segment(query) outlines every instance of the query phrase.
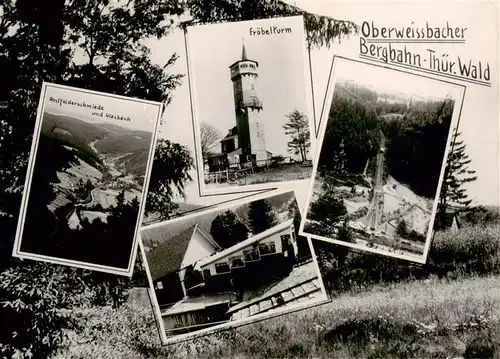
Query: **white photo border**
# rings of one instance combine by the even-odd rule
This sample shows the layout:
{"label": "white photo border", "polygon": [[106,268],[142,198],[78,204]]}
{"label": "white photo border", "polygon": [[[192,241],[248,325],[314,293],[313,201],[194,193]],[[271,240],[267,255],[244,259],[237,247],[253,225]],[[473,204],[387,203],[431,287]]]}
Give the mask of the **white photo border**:
{"label": "white photo border", "polygon": [[[431,243],[435,232],[433,228],[447,161],[447,157],[452,145],[453,133],[458,131],[466,90],[465,85],[444,80],[438,77],[430,77],[417,72],[412,72],[378,64],[342,56],[334,55],[332,61],[325,99],[321,113],[320,126],[317,141],[317,147],[313,165],[313,171],[311,180],[305,203],[304,214],[301,219],[301,223],[299,229],[299,235],[334,244],[341,245],[364,251],[415,262],[422,264],[426,263],[427,258]],[[461,89],[463,95],[459,98],[455,98],[455,103],[449,130],[440,173],[427,234],[423,254],[419,256],[409,254],[406,255],[390,252],[352,243],[342,241],[305,232],[304,228],[312,197],[319,159],[326,129],[328,124],[328,119],[336,81],[336,73],[335,68],[339,60],[342,61],[350,61],[363,64],[367,66],[374,66],[398,72],[448,84]]]}
{"label": "white photo border", "polygon": [[[195,94],[196,82],[192,70],[188,32],[190,28],[198,26],[217,26],[221,23],[211,23],[198,25],[191,22],[184,28],[185,47],[190,103],[190,109],[193,129],[197,182],[198,180],[198,189],[200,197],[233,194],[260,193],[263,191],[273,190],[282,185],[288,185],[292,184],[305,185],[309,179],[281,182],[272,182],[261,184],[256,184],[223,188],[210,190],[206,189],[204,178],[205,173],[203,159],[201,154],[200,127],[196,113],[196,105]],[[305,24],[302,26],[304,43],[302,56],[304,60],[304,76],[306,84],[306,103],[308,110],[309,123],[309,129],[311,134],[311,153],[316,153],[316,141],[319,124],[316,119],[315,103],[312,73],[312,65],[310,57],[307,53],[310,55],[310,47],[307,40]],[[234,21],[222,24],[232,24],[249,23],[278,20],[300,18],[304,21],[304,15],[287,16],[239,21]]]}
{"label": "white photo border", "polygon": [[[123,96],[52,83],[44,82],[42,84],[31,148],[24,188],[18,220],[12,256],[23,259],[28,259],[102,272],[130,277],[132,277],[136,258],[139,239],[139,232],[144,214],[153,162],[156,146],[158,130],[162,114],[162,103]],[[43,120],[43,111],[45,107],[47,88],[53,88],[70,91],[81,92],[103,97],[108,97],[121,100],[140,103],[144,105],[155,106],[158,108],[152,135],[145,175],[144,185],[143,185],[131,251],[128,267],[123,269],[104,265],[89,263],[67,259],[25,252],[20,250],[25,221],[27,207],[31,188],[31,184]]]}
{"label": "white photo border", "polygon": [[[243,319],[216,325],[193,332],[168,337],[165,330],[158,301],[156,295],[143,242],[141,235],[139,245],[141,249],[142,263],[147,275],[150,295],[156,323],[159,331],[161,341],[164,346],[187,341],[230,329],[273,318],[279,316],[296,312],[305,309],[329,303],[332,299],[325,287],[314,247],[311,238],[307,237],[308,244],[311,252],[311,256],[316,268],[317,276],[322,294],[319,298],[296,304],[286,308],[277,309],[270,313],[263,313]],[[149,228],[158,227],[158,226],[181,221],[213,212],[231,208],[240,205],[286,193],[293,192],[295,201],[298,202],[295,196],[295,190],[291,189],[269,191],[249,198],[239,199],[229,202],[224,205],[213,208],[190,215],[183,216],[153,224],[141,228],[141,232]],[[302,217],[303,213],[299,205],[298,207]]]}

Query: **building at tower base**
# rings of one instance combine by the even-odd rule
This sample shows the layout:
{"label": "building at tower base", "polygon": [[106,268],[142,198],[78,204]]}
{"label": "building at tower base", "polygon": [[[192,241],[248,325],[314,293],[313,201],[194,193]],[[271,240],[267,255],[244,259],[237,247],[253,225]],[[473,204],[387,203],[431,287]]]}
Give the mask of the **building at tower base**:
{"label": "building at tower base", "polygon": [[267,166],[271,159],[272,153],[266,150],[265,128],[262,119],[263,107],[262,103],[257,94],[258,62],[248,58],[246,52],[245,46],[243,43],[241,59],[237,61],[230,66],[230,74],[233,85],[234,105],[236,126],[230,129],[227,134],[220,142],[221,148],[221,152],[210,156],[207,162],[209,172],[214,172],[224,170],[229,168],[260,167]]}

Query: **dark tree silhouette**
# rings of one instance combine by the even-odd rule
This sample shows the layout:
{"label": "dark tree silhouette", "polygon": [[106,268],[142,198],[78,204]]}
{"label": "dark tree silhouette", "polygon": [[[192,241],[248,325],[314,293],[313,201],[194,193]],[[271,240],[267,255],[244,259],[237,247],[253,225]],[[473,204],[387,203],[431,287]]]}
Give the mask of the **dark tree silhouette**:
{"label": "dark tree silhouette", "polygon": [[307,159],[307,155],[309,151],[311,144],[310,138],[309,123],[307,117],[296,109],[290,113],[286,115],[288,120],[283,127],[285,131],[285,134],[290,136],[292,140],[287,143],[289,152],[300,156],[301,161],[303,162]]}
{"label": "dark tree silhouette", "polygon": [[461,210],[467,210],[473,201],[468,197],[466,188],[463,186],[478,179],[475,175],[476,171],[469,169],[469,165],[471,161],[466,151],[466,146],[460,138],[461,133],[454,129],[452,140],[451,150],[449,151],[440,195],[440,205],[444,207],[449,206],[457,207]]}
{"label": "dark tree silhouette", "polygon": [[[35,1],[31,0],[0,1],[0,69],[3,81],[0,91],[0,194],[0,297],[9,304],[0,307],[0,316],[4,324],[0,330],[3,356],[49,357],[62,339],[62,330],[68,321],[59,315],[59,309],[81,304],[82,298],[99,295],[92,283],[116,286],[117,280],[93,281],[97,272],[19,260],[10,257],[16,228],[41,85],[45,81],[155,101],[163,101],[165,109],[172,99],[173,92],[184,76],[167,72],[178,56],[173,53],[163,64],[157,65],[151,61],[150,51],[144,44],[144,40],[166,36],[178,23],[179,15],[189,13],[194,19],[207,22],[256,19],[275,16],[298,15],[304,13],[301,9],[278,1],[256,0],[236,2],[229,0],[218,0],[211,2],[197,0],[185,2],[173,1],[139,0],[117,4],[106,0],[89,1],[79,0],[67,2],[60,0]],[[153,167],[159,166],[150,185],[153,195],[148,201],[150,211],[162,210],[164,217],[173,207],[173,191],[164,188],[169,184],[183,190],[182,181],[189,179],[187,170],[170,178],[162,160],[174,157],[161,152]],[[329,46],[337,39],[358,29],[354,23],[306,13],[305,18],[309,46]],[[64,230],[54,234],[54,216],[41,205],[37,219],[40,224],[39,237],[46,233],[62,238]],[[82,220],[82,233],[98,233],[94,229],[106,225],[95,219],[91,224]],[[86,242],[77,239],[77,233],[70,233],[75,239],[75,252],[87,250]],[[181,155],[180,163],[188,163],[187,156]],[[78,60],[74,55],[82,52],[86,55]],[[45,187],[47,198],[52,194],[49,187]],[[122,208],[123,215],[129,211]],[[109,237],[117,236],[110,232]],[[53,176],[55,171],[46,175]]]}
{"label": "dark tree silhouette", "polygon": [[277,220],[276,215],[270,203],[264,199],[260,199],[262,200],[257,200],[250,203],[248,215],[248,224],[253,235],[255,235],[275,226],[277,224]]}
{"label": "dark tree silhouette", "polygon": [[[447,228],[450,222],[448,214],[448,210],[458,213],[461,212],[481,212],[482,208],[471,208],[472,200],[468,197],[465,185],[476,180],[475,171],[468,168],[471,161],[466,151],[466,146],[460,138],[461,133],[454,129],[452,137],[451,148],[448,154],[444,175],[439,198],[438,211],[434,225],[435,229],[439,230]],[[471,214],[468,218],[472,219],[475,215]]]}
{"label": "dark tree silhouette", "polygon": [[338,224],[347,213],[346,207],[342,199],[337,196],[333,191],[326,191],[320,195],[318,199],[311,203],[307,217],[307,219],[315,221],[319,223],[317,229],[321,229],[321,233],[310,232],[310,228],[306,230],[310,233],[321,235],[327,234],[333,230],[334,226]]}
{"label": "dark tree silhouette", "polygon": [[239,219],[235,213],[230,210],[228,210],[216,216],[212,222],[210,232],[212,236],[219,245],[224,248],[228,248],[248,238],[249,231],[248,227],[241,221]]}
{"label": "dark tree silhouette", "polygon": [[146,213],[158,213],[161,219],[169,219],[174,212],[178,207],[174,200],[176,199],[176,192],[182,196],[184,195],[184,189],[185,183],[191,180],[190,171],[193,167],[193,160],[188,149],[184,146],[162,139],[160,139],[157,144],[150,180],[146,205]]}
{"label": "dark tree silhouette", "polygon": [[408,230],[407,223],[403,220],[401,220],[398,224],[396,229],[398,237],[405,238],[408,234]]}

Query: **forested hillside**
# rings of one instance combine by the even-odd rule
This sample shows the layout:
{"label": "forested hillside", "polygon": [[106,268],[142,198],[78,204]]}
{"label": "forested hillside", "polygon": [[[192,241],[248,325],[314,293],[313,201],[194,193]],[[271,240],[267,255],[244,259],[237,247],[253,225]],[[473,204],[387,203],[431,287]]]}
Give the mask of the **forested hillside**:
{"label": "forested hillside", "polygon": [[[402,98],[389,100],[389,95],[380,96],[374,91],[365,87],[349,84],[337,84],[335,90],[319,161],[319,174],[323,176],[333,172],[340,156],[345,156],[345,170],[350,174],[362,173],[369,159],[379,151],[380,131],[385,135],[387,151],[386,156],[388,173],[398,181],[409,185],[416,194],[433,199],[436,193],[437,179],[440,173],[452,117],[454,102],[449,99],[424,101],[424,100],[413,101]],[[341,147],[343,142],[343,154]]]}

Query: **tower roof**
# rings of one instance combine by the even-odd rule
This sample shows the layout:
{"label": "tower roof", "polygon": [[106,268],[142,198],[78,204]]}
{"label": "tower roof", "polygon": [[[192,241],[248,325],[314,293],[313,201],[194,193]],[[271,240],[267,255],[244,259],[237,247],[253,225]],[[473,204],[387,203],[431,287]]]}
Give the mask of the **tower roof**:
{"label": "tower roof", "polygon": [[246,61],[244,60],[248,60],[246,52],[245,43],[244,45],[244,41],[243,39],[242,46],[242,53],[241,60]]}

